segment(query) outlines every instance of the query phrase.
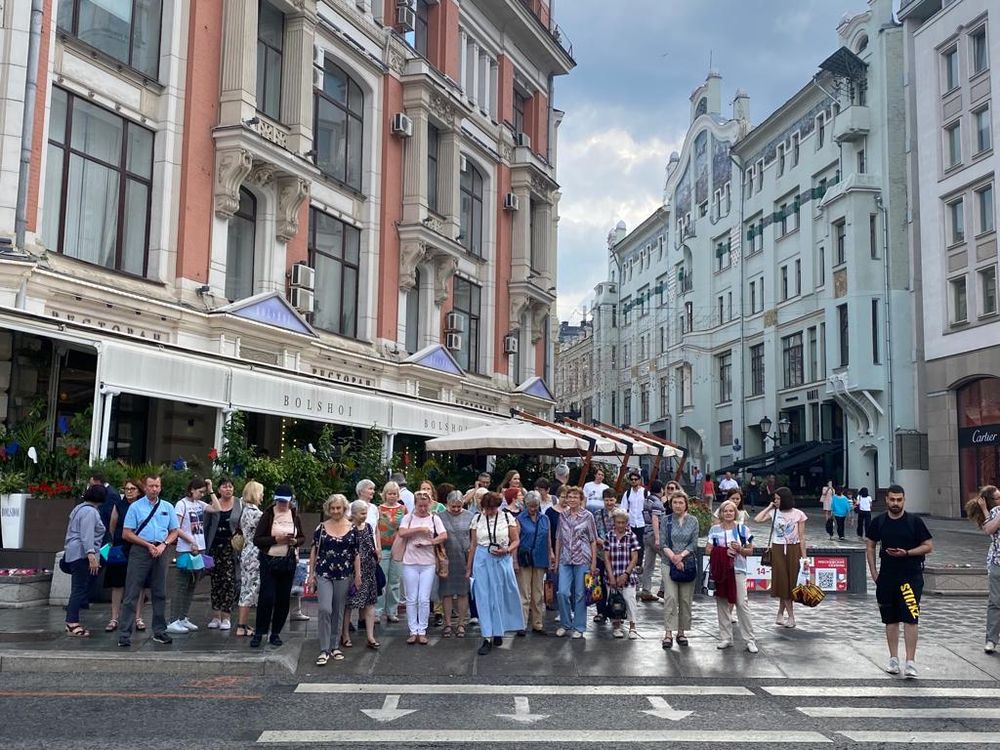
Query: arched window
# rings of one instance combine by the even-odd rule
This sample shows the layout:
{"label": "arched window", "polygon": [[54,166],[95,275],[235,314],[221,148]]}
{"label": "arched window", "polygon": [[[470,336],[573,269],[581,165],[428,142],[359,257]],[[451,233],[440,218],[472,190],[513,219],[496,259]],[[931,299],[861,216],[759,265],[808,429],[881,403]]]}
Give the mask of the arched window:
{"label": "arched window", "polygon": [[315,92],[315,116],[314,139],[316,164],[324,174],[360,192],[362,185],[362,160],[364,113],[364,94],[356,82],[343,69],[327,59],[324,64],[322,89]]}
{"label": "arched window", "polygon": [[483,186],[484,182],[482,174],[470,163],[461,175],[460,186],[460,241],[469,253],[481,257],[482,253],[483,227]]}
{"label": "arched window", "polygon": [[253,294],[256,214],[256,198],[247,190],[241,187],[239,207],[229,222],[227,245],[226,284],[225,290],[227,299],[233,301],[248,297]]}

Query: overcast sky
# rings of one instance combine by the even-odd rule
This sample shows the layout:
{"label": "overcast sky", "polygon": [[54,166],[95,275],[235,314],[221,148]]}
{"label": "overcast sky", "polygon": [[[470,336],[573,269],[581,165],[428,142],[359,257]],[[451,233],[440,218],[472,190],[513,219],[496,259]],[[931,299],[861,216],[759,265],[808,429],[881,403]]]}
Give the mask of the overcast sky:
{"label": "overcast sky", "polygon": [[852,15],[868,9],[866,0],[568,0],[556,0],[556,20],[573,44],[577,66],[569,75],[556,79],[555,106],[567,112],[559,131],[558,174],[562,189],[559,230],[558,311],[561,320],[577,321],[596,284],[606,277],[607,232],[622,218],[630,231],[661,204],[666,162],[671,151],[680,150],[689,122],[689,94],[705,79],[710,63],[723,77],[723,116],[731,116],[730,104],[737,88],[744,88],[751,97],[751,120],[756,125],[802,87],[816,73],[818,64],[837,48],[836,27],[845,13]]}

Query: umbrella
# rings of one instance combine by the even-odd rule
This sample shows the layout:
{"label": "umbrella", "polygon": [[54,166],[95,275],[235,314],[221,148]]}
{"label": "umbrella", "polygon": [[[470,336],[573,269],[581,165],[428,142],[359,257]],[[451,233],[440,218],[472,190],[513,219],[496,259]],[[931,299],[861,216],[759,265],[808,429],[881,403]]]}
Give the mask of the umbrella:
{"label": "umbrella", "polygon": [[473,453],[492,455],[501,454],[528,454],[562,456],[581,455],[592,451],[597,454],[614,455],[620,445],[615,442],[595,435],[588,439],[563,433],[557,430],[515,419],[499,422],[428,440],[425,445],[427,451]]}

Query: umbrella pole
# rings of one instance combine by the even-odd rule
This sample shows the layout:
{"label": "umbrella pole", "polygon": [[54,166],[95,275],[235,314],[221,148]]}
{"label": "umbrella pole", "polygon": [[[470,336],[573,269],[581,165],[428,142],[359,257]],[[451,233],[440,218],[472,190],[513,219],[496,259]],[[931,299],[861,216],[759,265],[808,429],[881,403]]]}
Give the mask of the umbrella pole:
{"label": "umbrella pole", "polygon": [[628,463],[632,455],[632,446],[629,445],[623,458],[620,470],[615,485],[615,490],[617,495],[621,495],[622,491],[622,487],[628,467]]}
{"label": "umbrella pole", "polygon": [[584,485],[589,474],[592,458],[592,451],[588,451],[584,458],[578,480],[577,485],[581,487]]}

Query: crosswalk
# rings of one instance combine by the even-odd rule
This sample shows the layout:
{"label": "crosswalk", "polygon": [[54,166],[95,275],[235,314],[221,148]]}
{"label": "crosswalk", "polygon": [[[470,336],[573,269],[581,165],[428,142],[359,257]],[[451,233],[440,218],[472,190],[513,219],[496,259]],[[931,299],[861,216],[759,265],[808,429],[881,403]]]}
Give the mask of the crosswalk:
{"label": "crosswalk", "polygon": [[727,743],[758,746],[785,745],[853,747],[922,744],[963,746],[1000,744],[990,722],[1000,718],[1000,708],[994,708],[996,683],[956,687],[897,682],[893,684],[734,684],[680,685],[597,684],[534,684],[530,685],[442,683],[299,683],[293,692],[303,700],[334,699],[338,712],[319,716],[315,726],[276,728],[260,733],[257,745],[380,747],[386,743],[429,746],[471,746],[606,745],[611,731],[618,746],[673,744],[688,746]]}

